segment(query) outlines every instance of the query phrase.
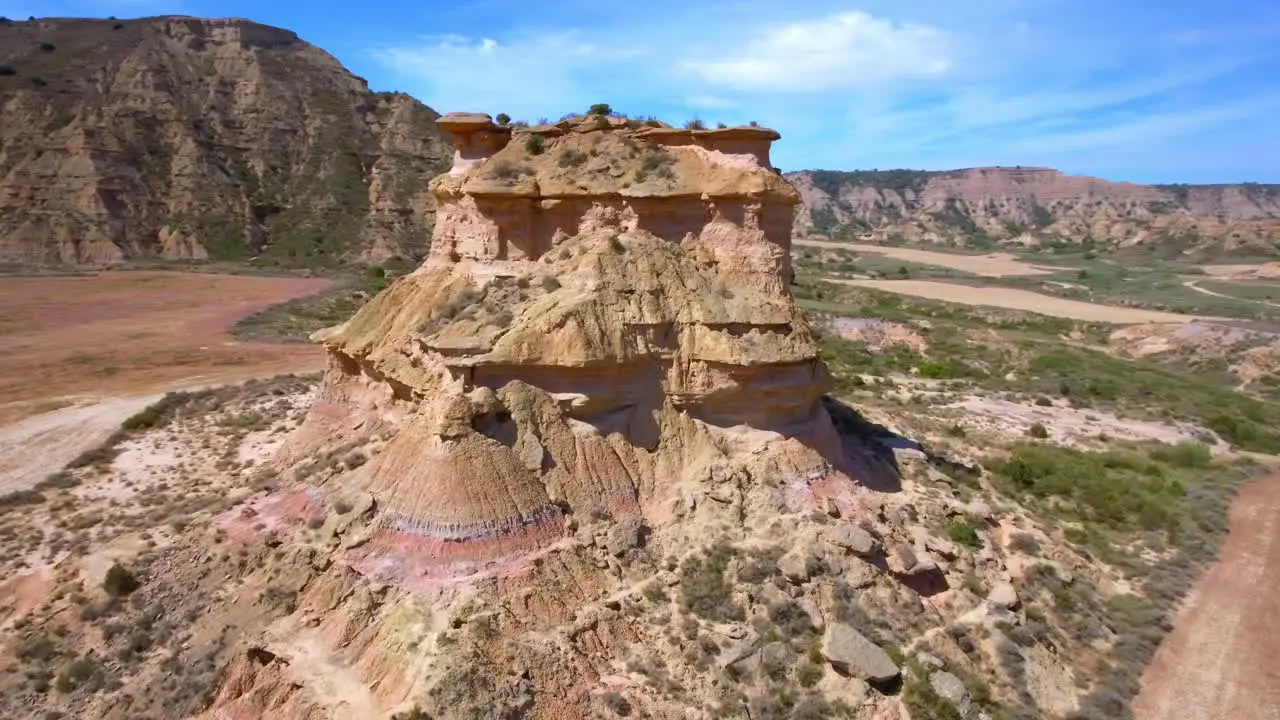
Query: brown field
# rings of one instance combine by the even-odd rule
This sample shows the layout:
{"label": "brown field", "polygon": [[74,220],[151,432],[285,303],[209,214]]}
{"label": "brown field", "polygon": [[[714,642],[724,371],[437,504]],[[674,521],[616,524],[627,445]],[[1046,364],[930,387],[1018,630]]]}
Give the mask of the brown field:
{"label": "brown field", "polygon": [[1280,628],[1276,621],[1280,609],[1280,475],[1274,475],[1245,487],[1232,506],[1229,534],[1214,565],[1202,576],[1185,602],[1172,632],[1164,641],[1144,674],[1142,689],[1133,706],[1136,720],[1164,720],[1171,717],[1186,720],[1273,720],[1280,716]]}
{"label": "brown field", "polygon": [[67,405],[83,398],[153,393],[181,385],[283,372],[316,370],[322,356],[316,346],[253,344],[236,341],[227,331],[237,320],[268,306],[325,289],[327,280],[154,272],[107,272],[95,276],[3,278],[0,282],[0,364],[6,371],[0,379],[0,424]]}
{"label": "brown field", "polygon": [[830,282],[968,305],[1021,310],[1039,314],[1091,322],[1123,324],[1156,323],[1185,323],[1200,320],[1216,320],[1221,319],[1137,308],[1110,306],[1051,296],[1020,289],[997,287],[977,287],[951,283],[919,280],[851,280],[829,279]]}
{"label": "brown field", "polygon": [[322,352],[317,346],[238,342],[228,332],[238,319],[268,306],[327,288],[328,280],[155,272],[107,272],[95,276],[2,278],[0,284],[0,364],[6,370],[0,378],[0,491],[26,487],[104,439],[126,418],[165,391],[284,373],[317,371],[322,365]]}
{"label": "brown field", "polygon": [[966,255],[909,248],[856,243],[793,239],[795,246],[878,254],[895,260],[942,267],[987,277],[1028,276],[1048,274],[1060,268],[1043,267],[1020,260],[1007,253],[993,253],[985,255]]}

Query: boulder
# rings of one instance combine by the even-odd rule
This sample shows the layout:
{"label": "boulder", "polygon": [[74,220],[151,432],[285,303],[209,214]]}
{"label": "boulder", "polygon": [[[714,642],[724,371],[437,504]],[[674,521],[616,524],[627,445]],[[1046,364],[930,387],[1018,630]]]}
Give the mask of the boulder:
{"label": "boulder", "polygon": [[900,676],[900,670],[885,650],[869,640],[856,629],[846,623],[831,623],[823,635],[822,654],[837,671],[850,676],[873,683],[881,683],[888,682]]}
{"label": "boulder", "polygon": [[786,553],[778,560],[778,569],[787,580],[794,583],[802,583],[810,578],[812,565],[809,554],[801,549],[797,548]]}
{"label": "boulder", "polygon": [[961,680],[954,675],[944,671],[935,671],[929,677],[929,683],[936,694],[951,703],[961,715],[967,715],[971,708],[971,699],[967,689]]}
{"label": "boulder", "polygon": [[1016,590],[1011,583],[1005,582],[995,583],[991,589],[988,596],[988,601],[994,606],[1005,609],[1011,609],[1017,607],[1019,600]]}
{"label": "boulder", "polygon": [[870,554],[875,549],[875,540],[870,533],[858,526],[847,523],[842,523],[824,530],[824,537],[828,542],[862,556]]}
{"label": "boulder", "polygon": [[609,529],[606,541],[606,547],[609,553],[615,556],[622,556],[628,550],[639,546],[641,541],[641,524],[638,519],[628,518],[618,522]]}

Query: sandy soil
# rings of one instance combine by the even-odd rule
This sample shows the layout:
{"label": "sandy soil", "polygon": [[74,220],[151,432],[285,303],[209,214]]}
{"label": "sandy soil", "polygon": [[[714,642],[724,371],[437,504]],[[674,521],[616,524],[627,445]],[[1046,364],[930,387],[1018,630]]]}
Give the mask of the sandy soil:
{"label": "sandy soil", "polygon": [[1023,261],[1008,253],[995,253],[979,256],[957,254],[888,246],[800,239],[794,239],[793,244],[797,246],[852,251],[862,253],[873,253],[903,261],[949,268],[981,276],[994,277],[1041,275],[1056,272],[1058,268],[1037,266]]}
{"label": "sandy soil", "polygon": [[1280,473],[1246,486],[1232,506],[1230,532],[1217,561],[1201,579],[1185,602],[1172,633],[1165,639],[1143,677],[1143,688],[1133,705],[1136,720],[1221,720],[1274,720],[1280,717],[1280,625],[1276,621],[1280,611],[1280,505]]}
{"label": "sandy soil", "polygon": [[284,373],[317,371],[323,366],[322,353],[316,346],[237,342],[228,332],[237,320],[262,308],[327,288],[327,280],[151,272],[112,272],[89,277],[6,278],[0,285],[0,330],[6,339],[0,346],[0,364],[6,371],[0,378],[0,494],[29,487],[85,451],[102,443],[125,419],[155,401],[163,392]]}
{"label": "sandy soil", "polygon": [[1050,406],[1024,404],[991,397],[973,396],[941,407],[960,411],[956,423],[971,430],[995,432],[1007,437],[1025,437],[1033,424],[1043,424],[1054,443],[1069,447],[1086,445],[1101,434],[1115,440],[1136,441],[1155,441],[1171,444],[1200,441],[1212,433],[1193,424],[1179,421],[1156,422],[1126,418],[1101,410],[1076,408],[1060,401]]}
{"label": "sandy soil", "polygon": [[918,280],[849,280],[827,279],[831,282],[969,305],[995,307],[1020,310],[1046,315],[1092,322],[1103,322],[1119,324],[1154,323],[1183,323],[1216,318],[1202,317],[1135,308],[1109,306],[1051,296],[1019,289],[995,287],[977,287],[941,282]]}
{"label": "sandy soil", "polygon": [[1206,274],[1222,279],[1240,278],[1245,279],[1270,278],[1280,278],[1280,261],[1260,264],[1236,264],[1208,265],[1203,268]]}
{"label": "sandy soil", "polygon": [[0,427],[0,494],[31,487],[54,471],[64,466],[86,450],[100,445],[120,426],[121,422],[159,399],[161,395],[140,395],[85,403],[36,416],[8,426]]}
{"label": "sandy soil", "polygon": [[284,372],[310,372],[322,367],[322,352],[311,344],[283,345],[238,342],[228,332],[237,320],[270,305],[322,290],[330,284],[328,280],[153,272],[107,272],[95,276],[5,278],[0,284],[0,365],[6,370],[0,378],[0,425],[91,399],[148,394],[197,383],[235,380]]}

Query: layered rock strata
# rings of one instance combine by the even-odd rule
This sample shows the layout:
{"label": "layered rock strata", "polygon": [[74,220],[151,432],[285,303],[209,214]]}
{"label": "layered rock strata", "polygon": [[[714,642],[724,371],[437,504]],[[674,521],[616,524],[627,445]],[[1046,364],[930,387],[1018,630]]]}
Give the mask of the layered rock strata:
{"label": "layered rock strata", "polygon": [[1280,186],[1251,183],[1215,185],[1141,185],[1066,174],[1049,168],[1016,167],[990,167],[945,171],[802,171],[787,174],[805,199],[801,211],[796,214],[796,235],[818,234],[874,240],[983,245],[1000,242],[1034,245],[1143,246],[1174,253],[1218,253],[1225,251],[1241,255],[1274,255],[1280,251]]}
{"label": "layered rock strata", "polygon": [[756,127],[701,131],[635,125],[617,118],[590,116],[517,131],[495,125],[485,116],[451,113],[438,122],[454,136],[455,166],[430,184],[440,210],[429,257],[417,271],[400,279],[344,324],[317,334],[331,358],[318,403],[286,450],[285,462],[296,462],[341,442],[369,442],[370,459],[344,480],[344,489],[371,492],[380,509],[375,531],[349,554],[353,566],[369,574],[398,579],[471,573],[482,563],[552,545],[564,536],[573,514],[645,515],[653,525],[688,509],[687,488],[731,476],[749,477],[794,495],[839,474],[839,440],[820,401],[830,382],[808,324],[788,295],[789,229],[798,194],[767,162],[774,131]]}
{"label": "layered rock strata", "polygon": [[451,149],[433,122],[438,114],[405,94],[374,92],[330,55],[285,30],[238,19],[155,17],[121,21],[59,18],[0,23],[0,243],[0,264],[109,263],[154,258],[173,260],[244,260],[254,256],[284,264],[331,265],[345,259],[381,260],[393,255],[422,257],[436,209],[425,184],[447,166]]}

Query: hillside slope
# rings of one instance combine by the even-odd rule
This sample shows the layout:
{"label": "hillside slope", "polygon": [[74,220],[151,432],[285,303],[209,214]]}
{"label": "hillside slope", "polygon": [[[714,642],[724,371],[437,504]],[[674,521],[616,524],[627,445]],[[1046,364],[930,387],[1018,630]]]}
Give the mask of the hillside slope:
{"label": "hillside slope", "polygon": [[322,264],[356,256],[374,259],[423,251],[435,213],[426,181],[448,166],[452,149],[434,125],[438,114],[405,94],[375,93],[331,56],[299,39],[294,33],[241,20],[160,17],[126,21],[69,19],[0,21],[0,222],[0,262],[24,264],[191,258],[241,259],[260,254],[287,264]]}
{"label": "hillside slope", "polygon": [[1003,241],[1030,244],[1081,243],[1122,246],[1153,245],[1172,252],[1203,251],[1280,255],[1280,186],[1255,184],[1146,186],[1064,174],[1053,169],[1004,167],[932,172],[906,170],[841,172],[820,170],[787,173],[805,200],[796,218],[796,233],[856,236],[890,241],[935,242],[982,247]]}

